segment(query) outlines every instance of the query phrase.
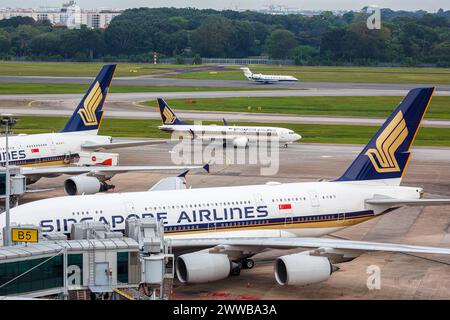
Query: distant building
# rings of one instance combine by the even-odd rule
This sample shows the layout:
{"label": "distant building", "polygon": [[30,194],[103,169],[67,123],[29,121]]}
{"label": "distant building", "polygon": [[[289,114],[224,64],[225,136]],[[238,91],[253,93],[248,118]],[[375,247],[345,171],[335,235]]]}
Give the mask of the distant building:
{"label": "distant building", "polygon": [[0,8],[0,20],[18,16],[25,17],[30,17],[37,21],[49,20],[52,25],[57,26],[66,26],[72,29],[81,27],[81,25],[85,25],[90,28],[106,28],[114,17],[119,15],[123,12],[119,10],[106,10],[82,9],[73,1],[69,1],[68,3],[64,3],[61,8],[49,7],[42,7],[35,9],[2,8]]}

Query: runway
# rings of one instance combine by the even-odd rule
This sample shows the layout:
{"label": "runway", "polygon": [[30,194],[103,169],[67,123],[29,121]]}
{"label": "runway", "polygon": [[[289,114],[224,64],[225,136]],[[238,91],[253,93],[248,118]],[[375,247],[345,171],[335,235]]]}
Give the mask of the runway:
{"label": "runway", "polygon": [[[222,118],[226,118],[230,123],[237,122],[284,123],[311,124],[326,124],[379,126],[386,120],[382,118],[371,118],[328,116],[308,116],[285,114],[257,113],[233,112],[201,111],[187,110],[177,110],[176,113],[182,119],[196,121],[222,121]],[[0,113],[8,113],[18,116],[53,116],[70,117],[74,109],[78,102],[74,101],[35,101],[31,102],[25,101],[0,101]],[[104,110],[106,118],[135,119],[161,119],[159,111],[154,108],[144,106],[131,102],[107,102]],[[440,119],[426,120],[421,124],[425,127],[450,128],[450,120]]]}
{"label": "runway", "polygon": [[[242,270],[241,275],[212,283],[189,285],[182,285],[175,280],[172,299],[228,299],[233,300],[250,299],[450,299],[450,257],[434,255],[409,255],[398,253],[376,252],[363,254],[355,260],[339,265],[340,270],[336,272],[325,282],[304,287],[293,286],[281,287],[277,285],[273,276],[273,261],[275,257],[299,251],[270,250],[255,256],[256,266],[250,270]],[[194,188],[240,185],[262,184],[269,181],[288,182],[316,181],[320,179],[331,180],[340,176],[363,146],[346,145],[308,144],[299,143],[280,150],[280,170],[275,176],[260,176],[260,165],[212,165],[211,174],[191,173],[187,174],[187,183]],[[373,241],[450,247],[450,206],[403,208],[377,218],[332,234],[331,236],[355,240]],[[425,198],[442,197],[450,197],[449,183],[450,179],[450,148],[417,147],[412,149],[412,159],[405,175],[403,185],[424,187]],[[171,145],[158,145],[123,149],[119,151],[121,164],[125,165],[150,164],[154,165],[171,163]],[[134,191],[144,191],[169,174],[154,174],[132,173],[116,175],[112,180],[116,187],[115,192]],[[53,187],[58,189],[44,194],[36,193],[27,195],[25,201],[53,196],[60,196],[64,194],[61,188],[64,177],[43,179],[32,187],[38,188]],[[371,290],[367,288],[367,267],[377,265],[381,271],[381,290]]]}
{"label": "runway", "polygon": [[[291,96],[295,97],[318,96],[404,96],[409,90],[387,89],[313,89],[305,90],[274,90],[234,91],[212,91],[180,92],[153,92],[131,93],[108,93],[108,102],[132,102],[156,99],[156,98],[175,99],[215,98],[248,97],[280,97]],[[77,102],[81,100],[84,94],[1,94],[0,101],[36,101],[41,102],[52,101]],[[450,96],[450,91],[436,91],[435,96]]]}
{"label": "runway", "polygon": [[[159,73],[154,75],[150,75],[135,77],[116,77],[113,81],[113,85],[129,85],[152,86],[193,86],[216,87],[255,88],[267,87],[268,91],[272,88],[301,89],[308,89],[312,88],[321,89],[353,89],[388,90],[409,90],[416,87],[427,86],[431,84],[400,84],[378,83],[366,83],[322,82],[306,82],[302,81],[286,83],[279,83],[268,85],[253,82],[245,80],[225,80],[203,79],[189,79],[167,78],[162,78]],[[89,84],[95,78],[89,77],[62,77],[40,76],[0,76],[0,83],[66,83]],[[450,85],[438,85],[438,91],[450,91]]]}

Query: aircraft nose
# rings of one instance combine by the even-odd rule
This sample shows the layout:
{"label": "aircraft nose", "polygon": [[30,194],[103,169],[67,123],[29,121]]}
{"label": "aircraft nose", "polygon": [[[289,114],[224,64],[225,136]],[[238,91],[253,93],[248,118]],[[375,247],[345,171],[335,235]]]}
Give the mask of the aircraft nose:
{"label": "aircraft nose", "polygon": [[302,138],[301,135],[297,134],[294,134],[294,141],[296,141]]}

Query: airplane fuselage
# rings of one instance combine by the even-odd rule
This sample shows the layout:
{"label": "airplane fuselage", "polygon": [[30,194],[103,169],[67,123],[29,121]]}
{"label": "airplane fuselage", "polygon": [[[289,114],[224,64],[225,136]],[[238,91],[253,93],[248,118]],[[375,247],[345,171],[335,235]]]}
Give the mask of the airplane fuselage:
{"label": "airplane fuselage", "polygon": [[[78,132],[68,132],[66,133],[50,133],[26,135],[18,135],[8,137],[9,151],[9,164],[21,166],[47,166],[66,165],[74,161],[79,155],[82,150],[82,145],[88,142],[95,143],[109,143],[112,137]],[[0,165],[5,167],[6,161],[6,140],[3,136],[0,140]]]}
{"label": "airplane fuselage", "polygon": [[298,79],[292,76],[274,75],[254,74],[247,76],[248,79],[252,81],[265,83],[286,82],[294,82],[298,81]]}
{"label": "airplane fuselage", "polygon": [[169,132],[189,133],[190,134],[194,133],[194,138],[200,138],[203,140],[220,140],[233,141],[242,138],[247,139],[247,142],[254,142],[262,140],[276,139],[281,143],[291,143],[301,138],[302,137],[293,131],[285,128],[273,127],[240,126],[227,126],[205,125],[169,125],[165,125],[159,126],[159,129]]}
{"label": "airplane fuselage", "polygon": [[11,222],[16,223],[29,223],[41,226],[43,233],[60,232],[69,233],[71,224],[77,222],[93,220],[108,223],[112,230],[124,230],[126,218],[133,217],[141,218],[154,217],[164,221],[166,236],[179,238],[268,237],[320,236],[368,220],[388,211],[388,207],[366,205],[365,201],[379,195],[409,199],[419,199],[422,189],[418,188],[342,182],[311,182],[307,183],[273,184],[232,187],[190,189],[179,190],[87,195],[47,199],[28,203],[11,209]]}

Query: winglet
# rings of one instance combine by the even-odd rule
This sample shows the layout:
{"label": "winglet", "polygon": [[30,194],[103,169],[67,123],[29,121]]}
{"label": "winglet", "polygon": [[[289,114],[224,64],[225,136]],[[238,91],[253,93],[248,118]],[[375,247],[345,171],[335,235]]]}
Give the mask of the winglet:
{"label": "winglet", "polygon": [[228,126],[227,120],[224,118],[223,117],[223,122],[224,126]]}
{"label": "winglet", "polygon": [[187,170],[183,172],[176,177],[185,178],[187,174],[188,174],[190,170]]}
{"label": "winglet", "polygon": [[203,168],[209,175],[210,172],[210,167],[209,163],[208,163],[204,165]]}
{"label": "winglet", "polygon": [[189,131],[191,135],[191,140],[193,140],[197,138],[197,136],[193,130],[191,129],[189,129]]}

